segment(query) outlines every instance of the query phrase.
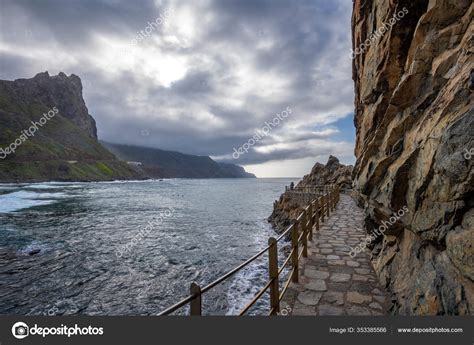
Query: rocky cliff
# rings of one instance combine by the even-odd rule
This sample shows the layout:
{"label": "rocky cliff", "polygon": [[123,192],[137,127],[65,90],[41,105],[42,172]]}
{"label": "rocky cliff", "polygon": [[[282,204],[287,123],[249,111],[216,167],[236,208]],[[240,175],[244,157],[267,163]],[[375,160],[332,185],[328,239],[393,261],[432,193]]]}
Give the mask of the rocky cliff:
{"label": "rocky cliff", "polygon": [[365,207],[367,230],[372,230],[404,208],[408,209],[397,223],[387,229],[381,241],[372,245],[372,259],[380,281],[392,292],[393,313],[422,315],[447,314],[471,314],[474,307],[474,195],[473,150],[474,146],[474,122],[472,77],[474,69],[474,6],[471,0],[354,0],[353,23],[353,78],[355,82],[355,122],[357,137],[355,152],[357,159],[353,175],[359,202]]}
{"label": "rocky cliff", "polygon": [[281,233],[297,218],[304,208],[308,205],[309,199],[316,197],[317,194],[312,195],[298,192],[299,187],[309,187],[310,191],[314,187],[319,186],[338,185],[342,191],[352,188],[352,180],[351,176],[353,167],[341,164],[337,158],[331,155],[325,165],[318,162],[314,165],[310,173],[304,176],[302,180],[298,183],[294,189],[287,190],[280,196],[279,200],[275,201],[273,211],[268,220],[277,232]]}
{"label": "rocky cliff", "polygon": [[97,139],[97,132],[95,120],[89,113],[82,95],[82,83],[80,78],[72,73],[69,77],[62,72],[55,76],[50,76],[47,71],[39,74],[30,79],[19,79],[10,82],[2,81],[8,84],[8,88],[19,98],[42,104],[54,105],[61,109],[61,115],[70,120],[91,137]]}
{"label": "rocky cliff", "polygon": [[302,180],[298,183],[297,187],[302,186],[312,186],[317,185],[321,186],[328,185],[338,185],[342,190],[351,189],[352,187],[352,176],[353,167],[350,165],[347,166],[340,163],[337,157],[330,155],[326,164],[324,165],[318,162],[314,165],[310,173],[304,176]]}
{"label": "rocky cliff", "polygon": [[11,182],[65,180],[83,181],[140,178],[140,174],[100,145],[96,139],[97,133],[95,121],[89,113],[82,96],[82,82],[76,75],[66,76],[63,72],[56,76],[51,76],[45,71],[30,79],[20,79],[13,81],[0,80],[0,182]]}
{"label": "rocky cliff", "polygon": [[252,173],[247,172],[244,167],[243,167],[239,165],[229,163],[217,162],[219,169],[219,175],[226,178],[256,178],[256,176]]}

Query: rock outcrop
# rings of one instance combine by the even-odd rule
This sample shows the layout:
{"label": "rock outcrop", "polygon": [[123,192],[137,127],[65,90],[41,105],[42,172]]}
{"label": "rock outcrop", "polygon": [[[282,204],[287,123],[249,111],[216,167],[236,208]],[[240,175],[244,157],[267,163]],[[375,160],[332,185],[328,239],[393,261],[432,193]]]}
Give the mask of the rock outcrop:
{"label": "rock outcrop", "polygon": [[97,134],[96,123],[94,119],[89,113],[82,95],[82,83],[80,78],[72,73],[69,77],[62,72],[55,76],[50,76],[47,71],[39,73],[30,79],[19,79],[9,82],[9,88],[23,99],[36,102],[42,104],[54,105],[60,110],[64,117],[70,120],[91,137],[97,139]]}
{"label": "rock outcrop", "polygon": [[355,152],[357,160],[354,170],[354,187],[361,205],[365,206],[367,231],[373,230],[405,207],[409,210],[372,245],[372,260],[380,280],[392,293],[393,313],[416,315],[455,314],[471,314],[474,307],[474,209],[474,177],[473,168],[474,158],[470,153],[474,147],[474,119],[472,77],[474,69],[474,5],[472,0],[397,0],[391,1],[355,0],[353,16],[353,78],[355,82],[355,121],[357,136]]}
{"label": "rock outcrop", "polygon": [[304,207],[306,207],[311,198],[316,197],[317,194],[312,195],[298,192],[299,187],[309,187],[309,191],[312,187],[319,186],[338,185],[342,191],[352,188],[352,180],[351,176],[353,167],[341,164],[337,158],[331,155],[325,165],[318,162],[314,165],[310,173],[304,176],[302,180],[298,183],[294,189],[287,190],[281,195],[279,200],[275,201],[273,211],[268,220],[279,234],[283,232],[299,215]]}
{"label": "rock outcrop", "polygon": [[352,188],[352,172],[353,168],[351,165],[347,166],[340,163],[337,157],[330,155],[327,163],[324,165],[318,162],[314,165],[310,173],[304,176],[301,182],[299,182],[297,186],[312,186],[317,185],[321,186],[326,185],[337,185],[344,190]]}
{"label": "rock outcrop", "polygon": [[0,182],[70,181],[110,180],[117,179],[133,179],[142,178],[141,174],[117,158],[97,141],[97,133],[95,121],[89,113],[82,96],[82,86],[80,78],[74,75],[68,77],[63,73],[52,77],[45,71],[30,79],[20,79],[13,81],[0,80]]}

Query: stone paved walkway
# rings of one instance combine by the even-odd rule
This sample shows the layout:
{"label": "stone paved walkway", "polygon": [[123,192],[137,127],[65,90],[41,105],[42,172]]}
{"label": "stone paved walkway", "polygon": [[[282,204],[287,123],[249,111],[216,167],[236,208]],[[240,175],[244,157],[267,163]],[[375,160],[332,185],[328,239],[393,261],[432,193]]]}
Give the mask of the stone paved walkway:
{"label": "stone paved walkway", "polygon": [[322,225],[318,233],[314,232],[313,241],[308,243],[308,258],[304,259],[300,267],[299,283],[290,285],[281,306],[293,315],[382,315],[387,314],[389,301],[388,296],[379,285],[367,253],[363,252],[353,258],[349,256],[349,246],[353,247],[359,244],[366,236],[363,230],[363,212],[348,194],[342,194],[336,209]]}

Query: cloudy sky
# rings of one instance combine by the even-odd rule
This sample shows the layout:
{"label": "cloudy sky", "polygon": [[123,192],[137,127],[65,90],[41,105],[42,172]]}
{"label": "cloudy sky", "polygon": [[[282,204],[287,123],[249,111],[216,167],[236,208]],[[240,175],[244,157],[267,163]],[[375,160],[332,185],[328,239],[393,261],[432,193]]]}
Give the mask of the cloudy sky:
{"label": "cloudy sky", "polygon": [[[354,132],[353,125],[353,83],[351,79],[350,38],[351,0],[146,0],[140,1],[118,0],[42,0],[0,0],[0,79],[30,78],[39,72],[75,74],[82,79],[86,104],[97,122],[99,138],[111,142],[141,145],[202,155],[242,165],[259,177],[274,176],[296,177],[306,174],[316,161],[326,162],[328,154],[336,155],[344,163],[353,163]],[[293,111],[256,143],[236,160],[231,155],[287,107]]]}

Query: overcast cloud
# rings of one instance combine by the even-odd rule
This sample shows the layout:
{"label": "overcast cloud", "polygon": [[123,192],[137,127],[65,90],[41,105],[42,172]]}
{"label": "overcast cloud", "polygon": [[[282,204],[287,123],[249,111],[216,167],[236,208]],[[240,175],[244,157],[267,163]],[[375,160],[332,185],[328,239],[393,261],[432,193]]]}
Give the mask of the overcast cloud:
{"label": "overcast cloud", "polygon": [[[112,142],[140,145],[210,156],[242,165],[259,176],[300,176],[308,172],[317,160],[325,162],[329,154],[337,155],[344,163],[353,163],[354,136],[348,123],[352,122],[353,102],[353,84],[351,80],[350,37],[350,19],[352,0],[281,1],[277,0],[151,1],[104,0],[100,1],[26,0],[0,1],[0,79],[30,78],[39,72],[75,74],[82,78],[86,104],[96,120],[100,139]],[[232,159],[233,149],[241,146],[269,121],[288,107],[293,111],[282,123],[237,160]],[[168,18],[154,28],[148,36],[135,42],[138,32],[166,13]]]}

